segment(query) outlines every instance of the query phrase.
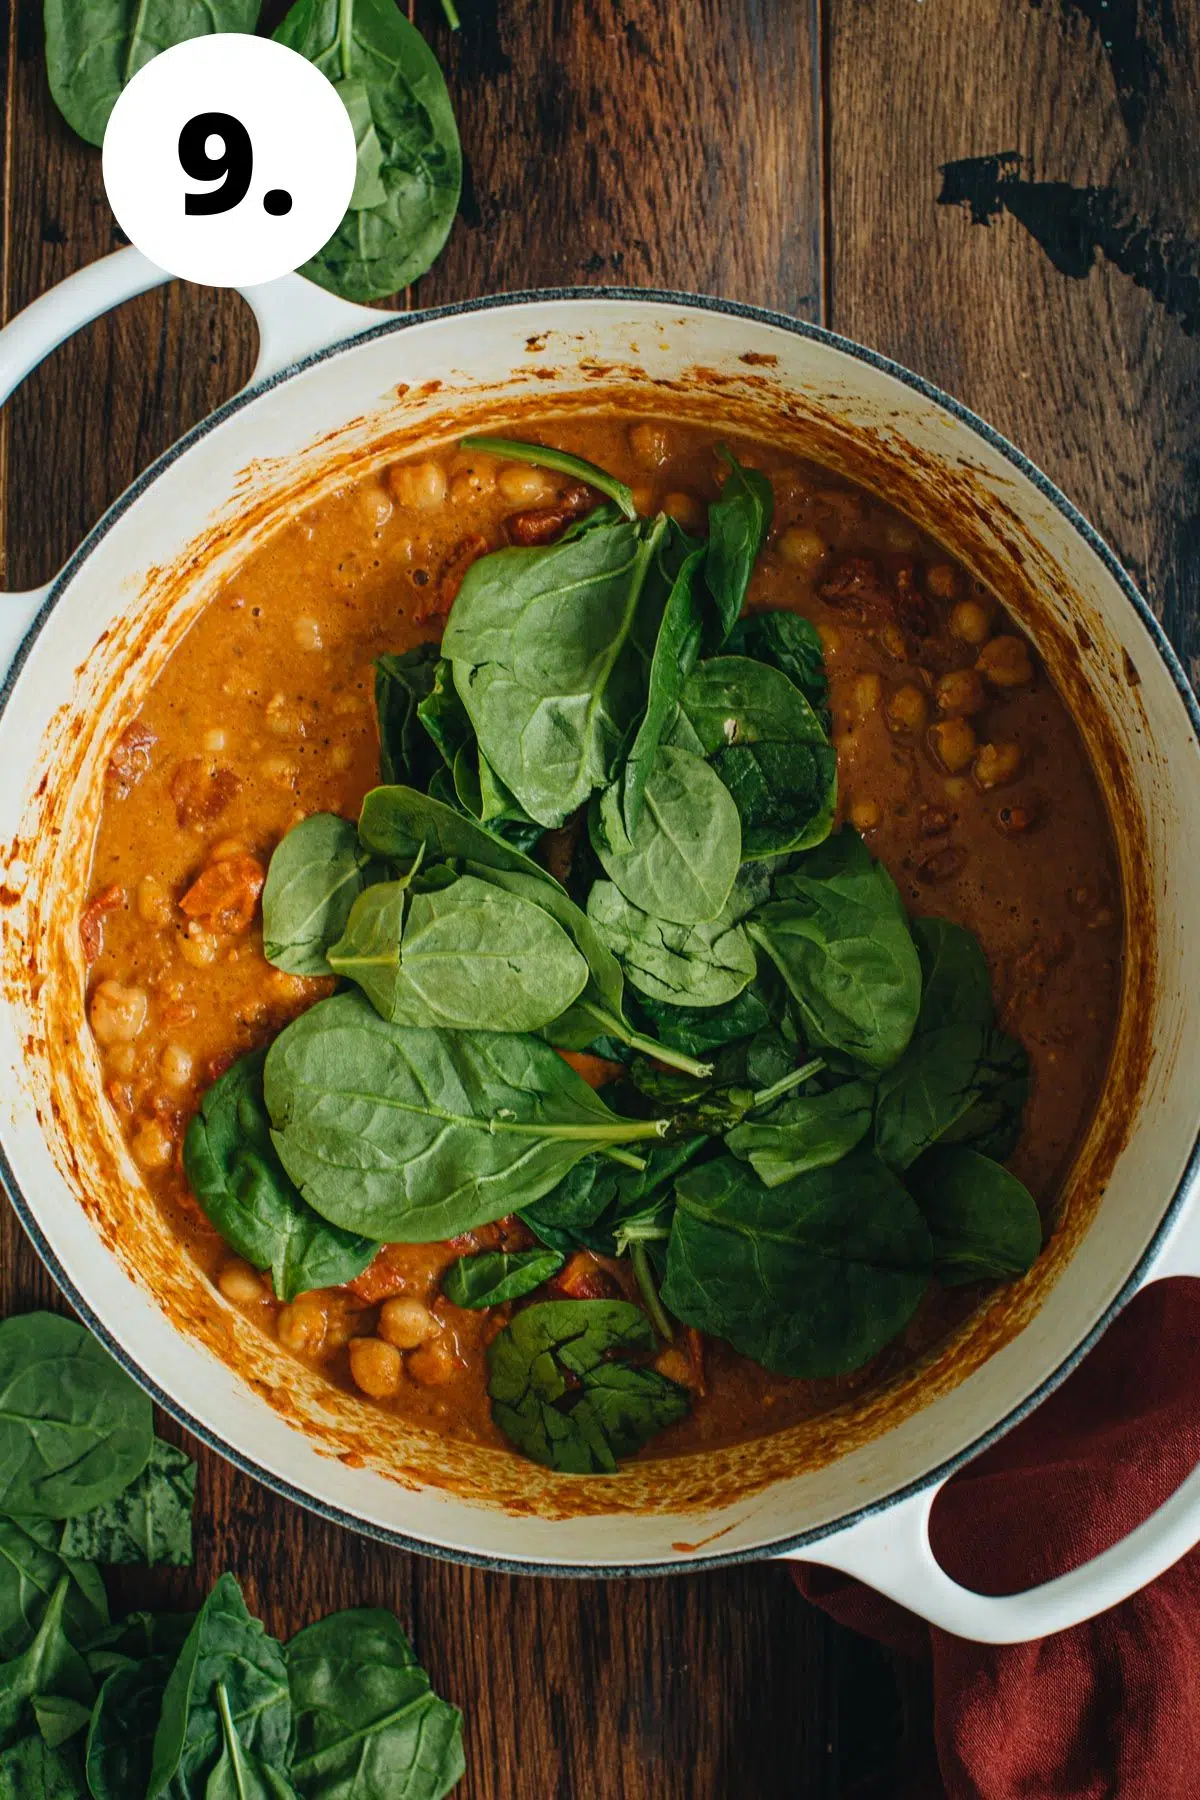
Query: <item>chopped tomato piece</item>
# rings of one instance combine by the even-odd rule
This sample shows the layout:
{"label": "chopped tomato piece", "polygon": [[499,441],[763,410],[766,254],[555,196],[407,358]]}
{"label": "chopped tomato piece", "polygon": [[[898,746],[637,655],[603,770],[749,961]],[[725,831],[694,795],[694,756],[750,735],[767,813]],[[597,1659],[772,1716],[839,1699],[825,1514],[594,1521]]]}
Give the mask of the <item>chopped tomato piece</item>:
{"label": "chopped tomato piece", "polygon": [[151,751],[157,740],[155,734],[138,720],[134,720],[124,731],[114,747],[106,772],[106,778],[115,789],[119,798],[125,797],[150,769]]}
{"label": "chopped tomato piece", "polygon": [[596,1257],[589,1252],[579,1251],[572,1255],[563,1269],[547,1286],[559,1296],[574,1299],[595,1299],[620,1297],[620,1288]]}
{"label": "chopped tomato piece", "polygon": [[411,1288],[411,1277],[394,1256],[395,1249],[402,1251],[407,1247],[385,1244],[370,1265],[362,1273],[345,1284],[359,1299],[371,1304],[409,1292]]}
{"label": "chopped tomato piece", "polygon": [[237,775],[229,768],[211,764],[200,758],[190,758],[180,763],[171,777],[170,790],[180,826],[192,826],[210,823],[221,815],[238,792],[241,784]]}
{"label": "chopped tomato piece", "polygon": [[231,935],[248,931],[265,879],[264,869],[257,860],[247,855],[241,854],[219,859],[209,864],[182,897],[179,904],[186,916],[221,934]]}
{"label": "chopped tomato piece", "polygon": [[591,1053],[563,1050],[557,1052],[567,1064],[591,1087],[600,1088],[619,1078],[622,1072],[621,1065]]}
{"label": "chopped tomato piece", "polygon": [[85,962],[89,966],[96,960],[103,946],[103,923],[106,913],[123,908],[126,901],[125,889],[116,884],[111,884],[92,898],[80,917],[80,934]]}
{"label": "chopped tomato piece", "polygon": [[591,509],[594,503],[593,491],[584,484],[577,484],[567,489],[553,505],[519,511],[504,520],[511,543],[521,546],[539,546],[554,542],[573,521]]}

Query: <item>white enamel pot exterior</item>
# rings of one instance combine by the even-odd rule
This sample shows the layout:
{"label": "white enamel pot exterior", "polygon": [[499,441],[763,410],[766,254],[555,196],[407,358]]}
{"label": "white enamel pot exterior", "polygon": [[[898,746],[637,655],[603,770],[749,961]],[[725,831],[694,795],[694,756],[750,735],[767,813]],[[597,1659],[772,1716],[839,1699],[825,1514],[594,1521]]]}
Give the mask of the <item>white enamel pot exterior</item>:
{"label": "white enamel pot exterior", "polygon": [[[1042,475],[978,420],[896,366],[809,326],[739,307],[669,295],[585,291],[510,298],[403,317],[343,305],[294,276],[247,293],[262,334],[253,383],[166,455],[107,514],[54,583],[32,595],[0,595],[0,1171],[26,1228],[73,1304],[142,1383],[192,1430],[282,1493],[376,1537],[435,1553],[531,1572],[661,1572],[765,1555],[796,1556],[846,1570],[955,1634],[998,1643],[1043,1635],[1088,1617],[1136,1590],[1200,1540],[1200,1470],[1138,1530],[1089,1565],[1026,1595],[985,1599],[951,1582],[931,1556],[926,1525],[939,1485],[1060,1381],[1139,1284],[1200,1269],[1195,1197],[1200,1059],[1200,759],[1197,704],[1150,612],[1105,546]],[[75,930],[105,753],[144,685],[222,574],[294,495],[388,457],[378,446],[447,432],[454,410],[501,419],[537,397],[546,411],[623,383],[644,408],[733,418],[876,482],[1009,596],[1122,796],[1114,811],[1134,943],[1124,1025],[1100,1118],[1072,1178],[1051,1262],[992,1338],[966,1327],[957,1364],[945,1357],[898,1398],[796,1438],[796,1458],[765,1463],[714,1453],[692,1479],[659,1463],[671,1504],[658,1509],[645,1464],[609,1482],[532,1484],[517,1503],[497,1452],[475,1452],[473,1483],[421,1475],[425,1446],[391,1468],[346,1449],[353,1400],[335,1401],[268,1343],[250,1344],[236,1314],[206,1290],[204,1329],[144,1207],[114,1228],[97,1193],[136,1193],[136,1174],[105,1111],[83,1013]],[[0,333],[0,400],[55,345],[94,315],[167,277],[128,249],[69,279]],[[490,1467],[506,1500],[497,1505],[477,1478]]]}

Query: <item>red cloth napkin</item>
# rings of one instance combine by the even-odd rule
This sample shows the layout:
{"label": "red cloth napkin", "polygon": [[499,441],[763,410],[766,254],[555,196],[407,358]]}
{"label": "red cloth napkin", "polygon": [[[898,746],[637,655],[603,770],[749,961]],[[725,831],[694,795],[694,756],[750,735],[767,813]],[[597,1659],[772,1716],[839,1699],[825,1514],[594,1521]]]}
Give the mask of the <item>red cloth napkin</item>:
{"label": "red cloth napkin", "polygon": [[[813,1565],[794,1570],[801,1591],[835,1618],[901,1652],[933,1658],[937,1753],[946,1792],[951,1800],[1192,1800],[1200,1797],[1200,1549],[1190,1553],[1143,1592],[1087,1624],[1031,1644],[989,1648],[936,1630],[850,1578]],[[935,1503],[931,1538],[940,1563],[955,1579],[989,1595],[1018,1591],[1066,1571],[1106,1548],[1153,1511],[1200,1459],[1200,1282],[1171,1279],[1137,1295],[1071,1377],[1027,1419],[955,1477]]]}

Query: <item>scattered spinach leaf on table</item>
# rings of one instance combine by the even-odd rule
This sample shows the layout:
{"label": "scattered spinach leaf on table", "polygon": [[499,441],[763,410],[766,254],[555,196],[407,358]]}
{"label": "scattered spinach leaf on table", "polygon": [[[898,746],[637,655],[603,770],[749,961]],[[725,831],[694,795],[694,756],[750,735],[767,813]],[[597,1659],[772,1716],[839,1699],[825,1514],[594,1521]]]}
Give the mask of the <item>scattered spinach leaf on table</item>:
{"label": "scattered spinach leaf on table", "polygon": [[453,1305],[470,1309],[482,1309],[510,1302],[529,1294],[554,1276],[563,1266],[564,1258],[561,1253],[548,1249],[514,1252],[485,1252],[462,1257],[447,1270],[442,1279],[442,1292]]}
{"label": "scattered spinach leaf on table", "polygon": [[298,1800],[295,1790],[278,1767],[252,1756],[246,1749],[233,1714],[226,1683],[219,1679],[215,1685],[215,1698],[222,1731],[222,1742],[217,1762],[208,1774],[204,1790],[204,1800]]}
{"label": "scattered spinach leaf on table", "polygon": [[343,932],[351,908],[367,882],[370,856],[361,849],[354,825],[337,815],[317,812],[302,820],[281,839],[271,858],[262,897],[264,954],[271,963],[287,972],[305,976],[328,976],[331,972],[325,953]]}
{"label": "scattered spinach leaf on table", "polygon": [[189,1565],[193,1558],[192,1523],[197,1467],[186,1453],[156,1437],[145,1469],[122,1493],[90,1511],[65,1521],[58,1549],[63,1556],[84,1563]]}
{"label": "scattered spinach leaf on table", "polygon": [[107,1627],[109,1617],[104,1585],[97,1571],[86,1561],[75,1562],[57,1541],[62,1527],[53,1521],[42,1519],[17,1520],[0,1515],[0,1658],[15,1658],[31,1644],[61,1581],[66,1580],[63,1617],[64,1628],[74,1642],[90,1642]]}
{"label": "scattered spinach leaf on table", "polygon": [[685,1416],[691,1403],[687,1390],[651,1368],[614,1358],[621,1354],[653,1351],[658,1343],[649,1321],[639,1307],[621,1300],[546,1301],[520,1310],[488,1348],[492,1415],[500,1429],[531,1459],[565,1473],[615,1474],[618,1458],[630,1455],[668,1425]]}
{"label": "scattered spinach leaf on table", "polygon": [[191,1189],[209,1219],[234,1251],[260,1270],[270,1270],[276,1297],[288,1303],[301,1293],[350,1281],[370,1263],[379,1247],[375,1239],[340,1229],[315,1212],[286,1173],[273,1144],[263,1091],[266,1051],[260,1050],[241,1058],[207,1090],[184,1138],[184,1166]]}
{"label": "scattered spinach leaf on table", "polygon": [[[31,1643],[16,1657],[0,1664],[0,1749],[15,1743],[36,1720],[35,1704],[44,1698],[70,1701],[86,1710],[82,1720],[75,1718],[75,1726],[85,1723],[95,1699],[95,1682],[84,1658],[70,1641],[65,1626],[70,1577],[65,1573],[59,1580]],[[49,1727],[51,1736],[61,1738],[56,1722]]]}

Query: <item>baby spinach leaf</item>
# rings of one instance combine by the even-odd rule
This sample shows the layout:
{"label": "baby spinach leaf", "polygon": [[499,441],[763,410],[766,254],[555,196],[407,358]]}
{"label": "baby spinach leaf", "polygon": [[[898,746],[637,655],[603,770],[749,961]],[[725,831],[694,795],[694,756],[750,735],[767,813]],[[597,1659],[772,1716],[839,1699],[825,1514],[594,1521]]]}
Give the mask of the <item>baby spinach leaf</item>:
{"label": "baby spinach leaf", "polygon": [[588,897],[588,915],[606,939],[632,985],[650,998],[673,1004],[685,999],[694,1009],[722,1005],[732,1000],[756,975],[756,956],[733,905],[737,890],[736,884],[722,912],[712,922],[691,926],[674,925],[652,917],[630,903],[613,883],[600,881],[593,884]]}
{"label": "baby spinach leaf", "polygon": [[[363,83],[375,132],[362,135],[364,157],[354,199],[336,233],[299,272],[350,300],[369,301],[393,294],[425,272],[441,250],[457,211],[462,173],[461,151],[449,96],[438,63],[421,36],[391,0],[297,0],[274,35],[278,41],[305,56],[334,83]],[[376,192],[381,185],[383,195],[368,208],[362,203]]]}
{"label": "baby spinach leaf", "polygon": [[605,495],[612,501],[627,520],[636,522],[638,515],[631,488],[589,461],[564,451],[518,440],[482,435],[471,435],[460,440],[460,448],[467,451],[476,451],[507,460],[513,460],[567,475]]}
{"label": "baby spinach leaf", "polygon": [[544,908],[473,875],[464,875],[444,889],[413,895],[401,930],[404,891],[391,883],[370,888],[354,905],[343,938],[328,951],[332,969],[357,981],[382,1017],[400,1025],[468,1030],[535,1031],[560,1015],[580,995],[589,978],[588,965],[561,928]]}
{"label": "baby spinach leaf", "polygon": [[119,1668],[124,1668],[153,1656],[162,1656],[170,1669],[182,1648],[194,1621],[194,1614],[154,1613],[140,1611],[129,1614],[103,1632],[87,1647],[86,1658],[93,1675],[99,1679]]}
{"label": "baby spinach leaf", "polygon": [[791,1094],[763,1116],[742,1121],[725,1135],[726,1147],[743,1162],[748,1162],[764,1185],[773,1188],[801,1173],[836,1163],[858,1145],[871,1129],[875,1090],[867,1081],[851,1080],[820,1094]]}
{"label": "baby spinach leaf", "polygon": [[759,471],[743,467],[728,449],[720,445],[717,452],[729,470],[719,499],[708,507],[709,535],[705,563],[705,580],[717,608],[717,625],[710,635],[709,649],[716,649],[725,641],[742,611],[754,566],[769,531],[773,514],[773,492],[768,478]]}
{"label": "baby spinach leaf", "polygon": [[36,1694],[31,1703],[38,1730],[48,1748],[57,1749],[88,1727],[93,1706],[69,1695],[47,1694]]}
{"label": "baby spinach leaf", "polygon": [[770,1024],[771,1015],[756,986],[751,986],[725,1005],[712,1008],[699,1008],[686,1005],[665,1005],[643,996],[641,1007],[652,1023],[663,1045],[701,1056],[762,1030]]}
{"label": "baby spinach leaf", "polygon": [[73,1743],[52,1749],[39,1730],[20,1738],[0,1753],[0,1800],[90,1800],[78,1750]]}
{"label": "baby spinach leaf", "polygon": [[642,639],[656,629],[664,597],[650,584],[659,611],[651,619],[641,604],[666,520],[646,524],[618,523],[548,547],[504,549],[480,558],[467,572],[447,622],[443,646],[484,756],[530,817],[547,827],[560,826],[599,787],[606,786],[644,697],[651,646]]}
{"label": "baby spinach leaf", "polygon": [[499,1305],[523,1297],[552,1278],[563,1266],[564,1256],[553,1250],[533,1250],[521,1252],[486,1252],[461,1258],[448,1269],[442,1280],[442,1293],[456,1306],[477,1310]]}
{"label": "baby spinach leaf", "polygon": [[991,984],[984,954],[974,934],[944,919],[924,917],[913,920],[911,927],[922,967],[922,996],[917,1030],[926,1031],[953,1024],[971,1023],[988,1026],[994,1023],[994,1007]]}
{"label": "baby spinach leaf", "polygon": [[403,1631],[390,1613],[374,1609],[357,1609],[335,1614],[297,1633],[285,1651],[297,1728],[291,1779],[301,1800],[442,1800],[464,1775],[461,1712],[435,1694]]}
{"label": "baby spinach leaf", "polygon": [[297,1800],[296,1792],[279,1769],[252,1756],[245,1749],[234,1718],[225,1682],[218,1680],[215,1686],[215,1697],[222,1730],[222,1743],[219,1757],[205,1783],[204,1800]]}
{"label": "baby spinach leaf", "polygon": [[89,1727],[85,1751],[88,1790],[95,1800],[123,1800],[146,1794],[152,1770],[154,1740],[159,1721],[165,1688],[178,1652],[151,1655],[136,1661],[123,1660],[103,1681]]}
{"label": "baby spinach leaf", "polygon": [[1026,1273],[1042,1249],[1042,1225],[1036,1204],[1023,1184],[997,1162],[967,1147],[938,1148],[924,1153],[908,1171],[908,1185],[928,1225],[932,1240],[935,1273],[944,1286],[982,1280],[1009,1279]]}
{"label": "baby spinach leaf", "polygon": [[164,1689],[161,1715],[155,1735],[148,1800],[167,1794],[182,1797],[196,1790],[220,1758],[224,1737],[215,1692],[217,1682],[225,1683],[233,1720],[247,1752],[263,1763],[286,1768],[291,1750],[292,1712],[283,1649],[247,1611],[235,1578],[227,1573],[219,1579],[196,1617]]}
{"label": "baby spinach leaf", "polygon": [[543,1242],[565,1253],[580,1247],[602,1255],[619,1255],[617,1236],[625,1221],[638,1216],[667,1198],[675,1177],[711,1140],[698,1134],[651,1146],[645,1154],[646,1167],[641,1171],[626,1169],[596,1155],[577,1165],[562,1182],[531,1207],[523,1209],[520,1216]]}
{"label": "baby spinach leaf", "polygon": [[691,1401],[687,1390],[652,1369],[612,1360],[618,1353],[651,1351],[657,1346],[654,1332],[642,1309],[625,1301],[549,1301],[522,1309],[490,1345],[488,1355],[493,1419],[504,1433],[530,1459],[563,1472],[580,1474],[615,1473],[619,1457],[631,1455],[662,1429],[686,1415]]}
{"label": "baby spinach leaf", "polygon": [[364,799],[359,821],[359,838],[367,851],[394,864],[409,868],[420,855],[426,870],[438,862],[463,860],[491,869],[527,875],[558,889],[546,870],[517,848],[507,844],[452,805],[405,785],[388,785],[371,790]]}
{"label": "baby spinach leaf", "polygon": [[[7,1748],[23,1736],[31,1723],[34,1704],[43,1698],[66,1699],[90,1709],[95,1697],[95,1684],[84,1659],[68,1639],[64,1626],[70,1577],[64,1573],[55,1588],[32,1642],[18,1657],[0,1664],[0,1749]],[[46,1715],[51,1739],[58,1736],[59,1723],[49,1710]]]}
{"label": "baby spinach leaf", "polygon": [[828,682],[825,671],[823,647],[816,627],[800,613],[779,609],[742,616],[729,635],[725,647],[727,654],[750,658],[783,671],[800,691],[828,734],[830,722],[828,712]]}
{"label": "baby spinach leaf", "polygon": [[681,714],[669,741],[704,756],[732,794],[740,814],[743,857],[756,858],[813,847],[829,836],[836,805],[836,756],[818,717],[797,687],[781,671],[745,657],[721,656],[699,663],[685,684],[680,699]]}
{"label": "baby spinach leaf", "polygon": [[671,923],[687,925],[716,919],[727,901],[741,860],[741,829],[736,804],[719,777],[702,758],[675,747],[662,746],[645,786],[642,812],[628,850],[613,849],[604,836],[598,804],[594,803],[588,820],[592,845],[606,873],[628,900],[645,913]]}
{"label": "baby spinach leaf", "polygon": [[[675,575],[667,582],[668,592],[651,659],[646,706],[617,784],[605,792],[601,804],[606,838],[615,848],[628,849],[641,816],[645,790],[661,745],[675,717],[681,692],[696,661],[701,640],[701,617],[698,596],[702,550],[698,548],[685,555]],[[663,547],[660,543],[659,556],[661,569]]]}
{"label": "baby spinach leaf", "polygon": [[133,1563],[187,1565],[193,1560],[192,1522],[197,1466],[185,1452],[156,1438],[146,1468],[121,1494],[90,1511],[64,1522],[59,1548],[63,1556],[90,1563],[119,1564]]}
{"label": "baby spinach leaf", "polygon": [[[982,1149],[984,1140],[1011,1135],[1012,1103],[1024,1099],[1026,1058],[1019,1044],[991,1026],[970,1023],[952,1024],[917,1033],[902,1059],[879,1080],[875,1124],[875,1149],[890,1167],[903,1171],[937,1140],[960,1141],[973,1138],[977,1129]],[[1020,1105],[1014,1113],[1019,1130]]]}
{"label": "baby spinach leaf", "polygon": [[747,925],[751,936],[771,957],[796,1001],[811,1043],[842,1051],[873,1068],[886,1068],[900,1057],[912,1035],[920,1005],[921,969],[899,894],[882,864],[873,862],[855,834],[846,829],[803,859],[796,870],[776,878],[779,899],[762,908]]}
{"label": "baby spinach leaf", "polygon": [[620,1119],[541,1038],[516,1034],[411,1029],[389,1025],[358,995],[345,994],[319,1003],[287,1027],[268,1051],[265,1076],[266,1097],[280,1158],[310,1204],[333,1222],[393,1241],[439,1241],[505,1215],[546,1193],[576,1161],[593,1150],[662,1137],[666,1122]]}
{"label": "baby spinach leaf", "polygon": [[270,1269],[276,1297],[288,1303],[301,1293],[348,1282],[372,1261],[380,1246],[373,1239],[340,1230],[313,1211],[289,1178],[273,1146],[263,1091],[263,1074],[267,1052],[259,1050],[240,1059],[208,1090],[185,1136],[183,1159],[188,1182],[206,1215],[232,1248],[258,1269]]}
{"label": "baby spinach leaf", "polygon": [[931,1265],[930,1235],[914,1203],[893,1175],[869,1154],[858,1150],[832,1167],[815,1169],[769,1189],[732,1156],[689,1168],[676,1183],[677,1208],[670,1236],[663,1301],[679,1320],[725,1339],[768,1369],[806,1379],[829,1378],[858,1368],[904,1328],[924,1293]]}
{"label": "baby spinach leaf", "polygon": [[291,829],[276,847],[269,865],[262,899],[264,956],[277,967],[294,974],[312,976],[331,974],[325,951],[341,935],[353,903],[365,884],[368,858],[360,848],[354,825],[336,815],[320,812],[309,816]]}
{"label": "baby spinach leaf", "polygon": [[[474,745],[474,731],[454,685],[452,667],[447,657],[439,656],[434,666],[430,690],[417,704],[417,717],[427,735],[440,754],[446,766],[453,770],[459,755],[466,747]],[[387,780],[404,779],[403,775],[389,775],[380,768]]]}
{"label": "baby spinach leaf", "polygon": [[0,1510],[21,1515],[64,1519],[107,1501],[127,1487],[147,1465],[153,1442],[152,1408],[149,1399],[89,1333],[72,1321],[42,1311],[0,1321]]}
{"label": "baby spinach leaf", "polygon": [[64,1628],[75,1642],[88,1643],[108,1626],[108,1605],[100,1574],[86,1562],[68,1561],[68,1553],[56,1545],[60,1527],[52,1521],[31,1519],[20,1521],[0,1516],[0,1658],[11,1659],[22,1653],[33,1640],[59,1583],[66,1578],[63,1618]]}
{"label": "baby spinach leaf", "polygon": [[192,38],[217,32],[253,33],[262,0],[172,0],[170,5],[148,5],[138,0],[44,0],[47,75],[54,102],[73,129],[89,143],[101,146],[109,116],[122,89],[145,64],[165,49]]}
{"label": "baby spinach leaf", "polygon": [[443,756],[439,743],[426,728],[419,707],[429,699],[442,661],[438,645],[425,642],[402,653],[382,655],[374,662],[374,696],[380,746],[380,776],[385,783],[407,783],[424,789]]}

